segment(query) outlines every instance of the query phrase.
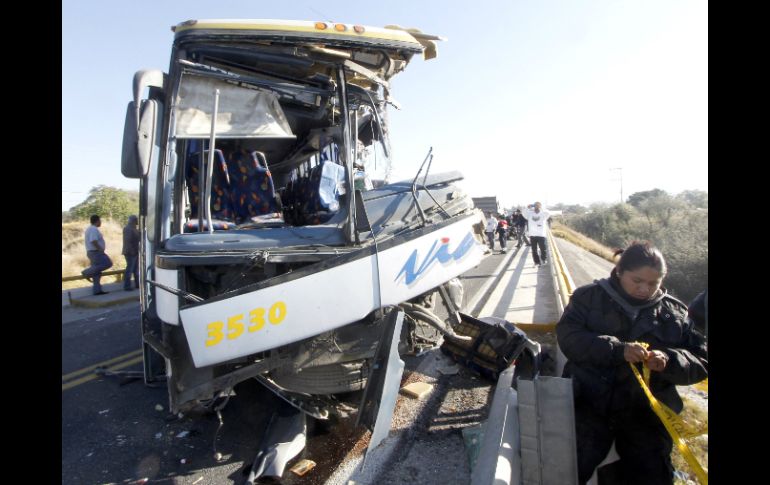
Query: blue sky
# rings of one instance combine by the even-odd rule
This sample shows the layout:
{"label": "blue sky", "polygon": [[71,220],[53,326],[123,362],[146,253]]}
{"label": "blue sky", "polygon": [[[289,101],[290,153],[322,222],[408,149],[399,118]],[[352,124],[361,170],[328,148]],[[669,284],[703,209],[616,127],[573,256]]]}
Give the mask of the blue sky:
{"label": "blue sky", "polygon": [[376,2],[288,0],[284,2],[173,0],[134,0],[130,1],[62,0],[62,211],[84,200],[90,188],[100,184],[138,190],[138,181],[123,178],[119,170],[124,117],[134,71],[145,68],[168,69],[173,25],[188,19],[247,18],[342,21],[380,27],[391,23],[447,37],[438,47],[438,57],[427,62],[417,57],[392,81],[392,95],[403,107],[390,113],[395,178],[412,178],[430,146],[435,150],[432,172],[459,170],[465,175],[464,190],[474,196],[497,195],[506,207],[542,200],[543,204],[613,202],[620,200],[620,173],[624,197],[638,191],[660,188],[673,194],[690,189],[708,190],[708,3],[696,0],[584,1],[561,0],[391,1]]}

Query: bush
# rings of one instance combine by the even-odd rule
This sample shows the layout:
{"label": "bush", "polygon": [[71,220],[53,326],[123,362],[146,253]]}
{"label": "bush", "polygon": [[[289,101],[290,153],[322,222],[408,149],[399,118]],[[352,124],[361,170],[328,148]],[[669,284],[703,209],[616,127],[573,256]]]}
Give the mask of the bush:
{"label": "bush", "polygon": [[[138,213],[138,193],[107,186],[101,185],[91,189],[86,200],[70,209],[69,213],[76,219],[88,221],[91,215],[99,215],[103,219],[113,219],[117,221],[126,221],[129,215]],[[63,223],[65,219],[63,215]]]}
{"label": "bush", "polygon": [[664,284],[674,296],[688,303],[701,291],[708,286],[708,211],[694,207],[683,197],[674,198],[664,193],[644,194],[648,197],[635,199],[638,208],[628,204],[594,204],[586,214],[566,216],[564,220],[565,225],[607,246],[618,248],[627,247],[633,240],[649,240],[663,252],[668,265],[668,273]]}

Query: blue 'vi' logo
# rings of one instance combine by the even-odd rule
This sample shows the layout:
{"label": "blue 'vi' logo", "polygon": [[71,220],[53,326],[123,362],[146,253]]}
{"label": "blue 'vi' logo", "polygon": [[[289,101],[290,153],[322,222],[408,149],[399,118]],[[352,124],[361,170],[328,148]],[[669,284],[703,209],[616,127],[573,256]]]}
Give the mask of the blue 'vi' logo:
{"label": "blue 'vi' logo", "polygon": [[449,253],[449,238],[441,238],[441,244],[437,249],[438,240],[434,242],[420,266],[416,270],[417,260],[417,248],[413,251],[397,276],[396,281],[401,275],[405,275],[405,282],[408,286],[423,275],[431,266],[434,261],[438,261],[442,264],[461,259],[470,249],[474,244],[474,240],[471,233],[468,233],[453,252]]}

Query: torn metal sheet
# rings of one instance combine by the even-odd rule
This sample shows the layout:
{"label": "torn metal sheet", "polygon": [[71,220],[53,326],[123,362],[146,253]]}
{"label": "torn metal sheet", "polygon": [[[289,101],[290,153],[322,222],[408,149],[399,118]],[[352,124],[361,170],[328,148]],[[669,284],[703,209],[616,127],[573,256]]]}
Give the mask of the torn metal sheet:
{"label": "torn metal sheet", "polygon": [[287,463],[301,452],[306,447],[306,436],[307,430],[305,414],[286,403],[282,403],[272,416],[268,428],[254,462],[246,483],[253,485],[258,478],[263,477],[281,478]]}
{"label": "torn metal sheet", "polygon": [[399,390],[401,378],[405,364],[400,358],[398,351],[398,347],[404,315],[403,311],[391,311],[386,318],[382,336],[376,352],[372,369],[360,408],[357,424],[363,424],[370,428],[374,425],[367,453],[375,447],[387,436],[390,429],[392,416]]}

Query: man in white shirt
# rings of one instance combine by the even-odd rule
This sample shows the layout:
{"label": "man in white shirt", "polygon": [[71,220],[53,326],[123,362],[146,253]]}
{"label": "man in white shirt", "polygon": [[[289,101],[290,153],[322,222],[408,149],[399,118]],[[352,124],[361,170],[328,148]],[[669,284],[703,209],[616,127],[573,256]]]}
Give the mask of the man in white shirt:
{"label": "man in white shirt", "polygon": [[497,229],[498,221],[491,212],[487,212],[487,222],[485,230],[489,242],[489,246],[492,251],[494,251],[495,233]]}
{"label": "man in white shirt", "polygon": [[92,265],[81,272],[88,280],[93,282],[93,295],[100,295],[107,294],[108,292],[103,291],[100,283],[101,273],[112,266],[112,262],[105,252],[106,247],[104,239],[98,228],[102,225],[99,215],[92,215],[90,219],[91,225],[85,230],[85,244],[87,252],[87,257]]}
{"label": "man in white shirt", "polygon": [[522,215],[527,219],[529,236],[532,250],[533,259],[536,266],[547,264],[547,255],[545,243],[545,239],[547,226],[547,221],[550,217],[550,212],[542,208],[541,202],[535,202],[534,206],[528,206],[527,210]]}

